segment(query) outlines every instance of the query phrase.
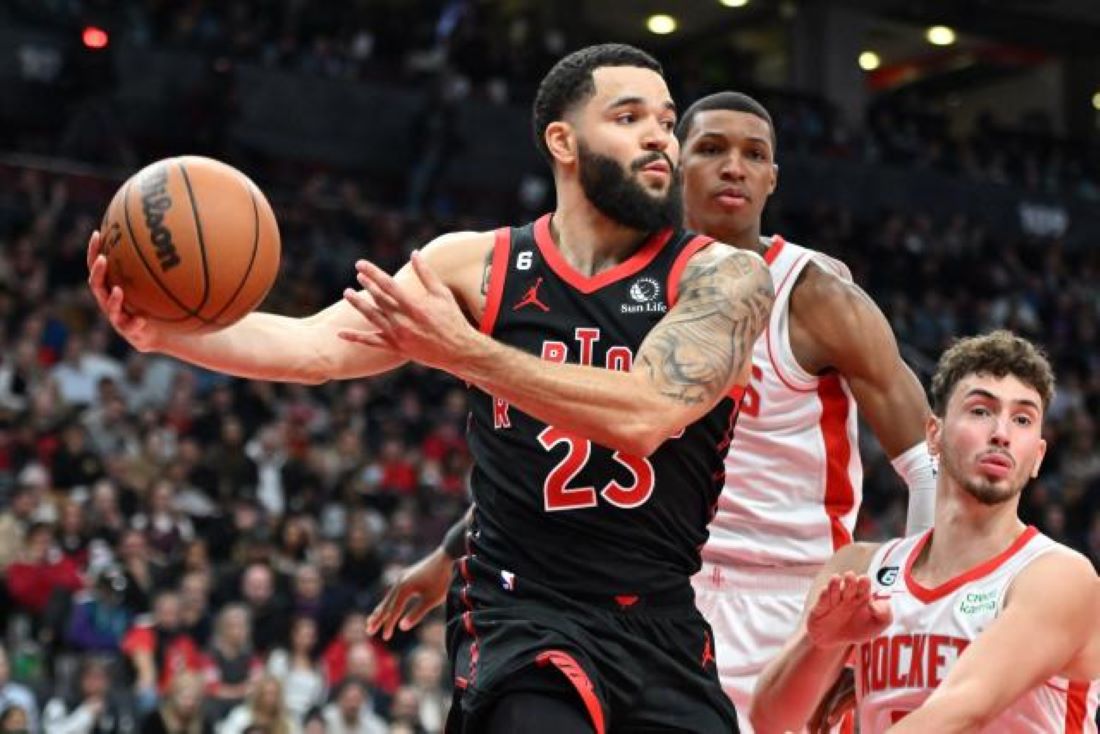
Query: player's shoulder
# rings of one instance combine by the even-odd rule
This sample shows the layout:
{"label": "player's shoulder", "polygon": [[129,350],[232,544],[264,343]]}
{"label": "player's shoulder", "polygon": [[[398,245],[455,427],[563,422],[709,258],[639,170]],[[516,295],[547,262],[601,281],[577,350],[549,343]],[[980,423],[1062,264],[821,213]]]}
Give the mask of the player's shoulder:
{"label": "player's shoulder", "polygon": [[428,243],[423,249],[425,254],[441,252],[448,254],[462,252],[467,252],[471,249],[481,246],[491,246],[494,241],[495,231],[456,231],[440,234]]}
{"label": "player's shoulder", "polygon": [[765,260],[757,253],[714,240],[699,249],[689,257],[680,279],[681,284],[707,276],[750,283],[753,287],[766,287],[770,292],[772,288],[771,275]]}
{"label": "player's shoulder", "polygon": [[883,545],[882,543],[862,542],[852,542],[838,549],[826,563],[824,570],[829,573],[843,573],[849,571],[856,573],[866,573],[876,553]]}
{"label": "player's shoulder", "polygon": [[1046,548],[1023,568],[1017,576],[1015,585],[1029,582],[1041,585],[1056,584],[1066,584],[1065,588],[1072,588],[1076,585],[1086,588],[1100,580],[1092,563],[1085,555],[1061,543],[1047,539]]}
{"label": "player's shoulder", "polygon": [[790,297],[790,310],[793,318],[820,342],[846,344],[849,337],[865,333],[868,327],[883,317],[882,313],[871,297],[848,276],[813,258],[800,273]]}

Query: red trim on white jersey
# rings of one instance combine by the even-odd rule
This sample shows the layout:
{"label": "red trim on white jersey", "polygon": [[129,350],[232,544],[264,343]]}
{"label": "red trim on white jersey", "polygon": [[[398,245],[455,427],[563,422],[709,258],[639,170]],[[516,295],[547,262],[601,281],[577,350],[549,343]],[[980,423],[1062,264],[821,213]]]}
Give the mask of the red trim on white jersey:
{"label": "red trim on white jersey", "polygon": [[1087,681],[1070,681],[1066,694],[1066,713],[1064,727],[1065,734],[1083,734],[1087,710],[1087,699],[1091,683]]}
{"label": "red trim on white jersey", "polygon": [[[776,374],[785,387],[795,392],[806,393],[814,392],[816,388],[804,388],[795,386],[787,379],[783,367],[776,358],[776,350],[773,345],[773,335],[770,326],[765,331],[768,355]],[[775,293],[780,293],[790,278],[802,272],[802,262],[811,258],[813,253],[806,253],[793,265],[781,283],[775,285]],[[772,258],[776,258],[782,248],[778,248]]]}
{"label": "red trim on white jersey", "polygon": [[906,585],[914,597],[926,604],[941,599],[965,584],[985,577],[997,569],[1023,548],[1033,538],[1039,533],[1035,526],[1028,526],[1009,547],[996,556],[987,560],[933,588],[924,587],[912,577],[912,567],[931,538],[934,529],[928,530],[915,545],[905,565],[904,573]]}
{"label": "red trim on white jersey", "polygon": [[777,234],[772,236],[772,240],[771,244],[764,254],[765,263],[770,266],[779,255],[786,243],[782,236]]}
{"label": "red trim on white jersey", "polygon": [[510,256],[511,242],[511,228],[502,228],[495,231],[491,268],[488,291],[485,297],[485,303],[480,325],[480,329],[483,333],[491,335],[499,313]]}
{"label": "red trim on white jersey", "polygon": [[590,294],[609,284],[631,276],[646,268],[673,235],[673,229],[664,229],[654,233],[638,250],[627,259],[610,269],[592,276],[587,276],[577,271],[563,258],[554,241],[550,229],[551,214],[547,214],[539,218],[534,225],[534,238],[546,263],[557,276],[584,294]]}
{"label": "red trim on white jersey", "polygon": [[849,401],[839,377],[834,373],[819,379],[817,394],[822,406],[820,425],[825,445],[826,469],[824,508],[829,520],[834,551],[852,542],[852,536],[841,520],[854,508],[855,496],[848,469],[852,451],[848,436]]}

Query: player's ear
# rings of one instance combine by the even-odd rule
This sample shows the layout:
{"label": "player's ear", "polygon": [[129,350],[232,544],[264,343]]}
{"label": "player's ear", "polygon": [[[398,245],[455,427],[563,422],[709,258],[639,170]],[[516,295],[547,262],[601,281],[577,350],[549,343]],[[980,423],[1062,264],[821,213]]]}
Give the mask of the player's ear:
{"label": "player's ear", "polygon": [[1047,445],[1046,439],[1041,439],[1039,443],[1037,454],[1030,476],[1032,479],[1037,478],[1046,453]]}
{"label": "player's ear", "polygon": [[943,420],[933,414],[929,416],[926,422],[926,439],[930,455],[938,459],[940,457],[942,446],[942,442]]}
{"label": "player's ear", "polygon": [[773,163],[771,169],[770,183],[769,190],[769,195],[774,194],[778,186],[779,166],[777,163]]}
{"label": "player's ear", "polygon": [[553,159],[562,164],[570,164],[576,161],[578,144],[574,129],[567,121],[556,121],[548,124],[544,132],[544,141]]}

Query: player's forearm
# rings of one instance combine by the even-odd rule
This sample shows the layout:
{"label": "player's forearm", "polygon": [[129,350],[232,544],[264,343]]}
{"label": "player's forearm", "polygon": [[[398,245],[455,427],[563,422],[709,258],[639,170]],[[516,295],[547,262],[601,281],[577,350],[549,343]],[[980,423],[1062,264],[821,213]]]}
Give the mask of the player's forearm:
{"label": "player's forearm", "polygon": [[216,371],[248,379],[309,384],[318,384],[335,379],[345,379],[379,373],[400,365],[405,360],[383,351],[357,346],[350,348],[336,337],[336,327],[324,323],[324,311],[309,318],[294,318],[259,312],[250,314],[235,324],[219,331],[197,335],[167,335],[155,346],[156,350],[190,363]]}
{"label": "player's forearm", "polygon": [[841,670],[848,650],[846,646],[824,649],[813,644],[803,630],[780,656],[769,664],[757,683],[750,714],[754,730],[762,734],[802,731]]}
{"label": "player's forearm", "polygon": [[458,376],[548,424],[584,437],[602,445],[633,455],[644,456],[653,452],[667,438],[688,422],[675,403],[660,396],[645,383],[643,375],[584,366],[548,362],[483,336],[472,353],[476,355],[464,361],[455,371]]}
{"label": "player's forearm", "polygon": [[206,334],[166,334],[155,346],[156,350],[184,361],[212,370],[245,378],[272,381],[318,384],[330,378],[323,351],[318,349],[303,327],[303,320],[258,312],[249,315],[230,327]]}
{"label": "player's forearm", "polygon": [[932,731],[945,734],[959,734],[982,730],[994,714],[983,711],[983,702],[987,697],[977,688],[968,691],[956,690],[950,691],[946,690],[936,691],[921,707],[914,711],[888,730],[889,734],[921,734]]}

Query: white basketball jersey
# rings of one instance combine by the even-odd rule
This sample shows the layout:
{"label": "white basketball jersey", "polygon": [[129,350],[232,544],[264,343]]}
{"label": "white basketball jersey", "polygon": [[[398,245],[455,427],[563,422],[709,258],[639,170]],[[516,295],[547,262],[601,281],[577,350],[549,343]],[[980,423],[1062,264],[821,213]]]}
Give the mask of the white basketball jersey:
{"label": "white basketball jersey", "polygon": [[720,497],[702,558],[717,564],[735,564],[739,566],[822,565],[836,549],[850,542],[861,499],[862,469],[857,437],[858,423],[856,405],[846,381],[836,373],[820,377],[808,373],[796,362],[789,340],[789,304],[794,285],[810,261],[850,282],[849,269],[837,260],[774,236],[766,255],[775,288],[775,300],[767,328],[754,346],[751,380],[745,394],[726,462],[726,486]]}
{"label": "white basketball jersey", "polygon": [[[880,636],[859,646],[856,657],[857,708],[862,734],[882,732],[919,706],[946,676],[961,653],[1001,612],[1007,591],[1018,574],[1036,558],[1061,546],[1029,526],[1007,550],[936,588],[923,587],[911,577],[911,569],[933,531],[886,543],[874,554],[868,571],[874,594],[889,596],[894,621]],[[982,730],[984,734],[1019,734],[1039,732],[1097,733],[1095,720],[1100,689],[1100,681],[1072,681],[1055,676],[1015,701]]]}

